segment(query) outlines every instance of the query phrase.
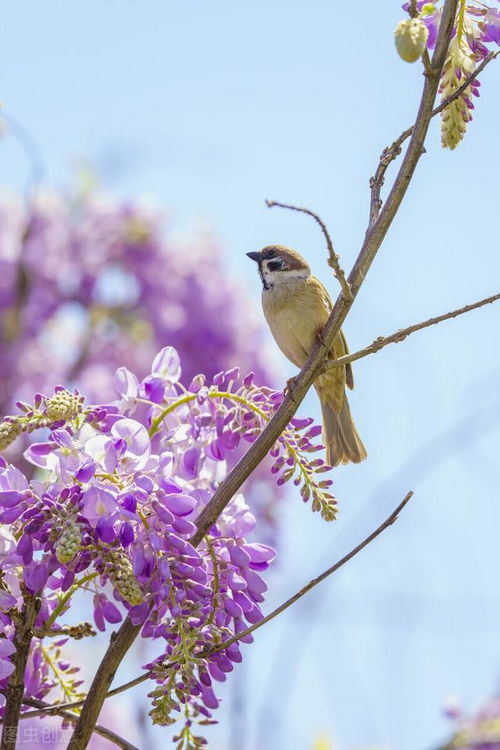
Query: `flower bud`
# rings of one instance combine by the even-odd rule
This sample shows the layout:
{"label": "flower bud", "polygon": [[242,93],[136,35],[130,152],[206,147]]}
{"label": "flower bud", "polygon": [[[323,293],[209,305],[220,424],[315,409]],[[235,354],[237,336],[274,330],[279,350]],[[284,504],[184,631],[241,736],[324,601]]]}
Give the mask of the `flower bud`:
{"label": "flower bud", "polygon": [[70,420],[76,416],[81,412],[83,399],[78,393],[72,393],[67,390],[62,390],[57,392],[50,398],[46,400],[46,412],[48,417],[51,421]]}
{"label": "flower bud", "polygon": [[436,12],[436,7],[434,3],[425,3],[422,7],[420,13],[421,16],[424,16],[431,15]]}
{"label": "flower bud", "polygon": [[120,552],[114,550],[109,552],[106,556],[109,562],[109,576],[114,586],[123,599],[133,606],[141,604],[143,600],[143,594],[139,585],[133,573],[132,567],[128,558]]}
{"label": "flower bud", "polygon": [[428,28],[419,18],[403,20],[399,23],[395,30],[395,41],[397,52],[402,59],[408,62],[414,62],[420,58],[425,50],[428,36]]}
{"label": "flower bud", "polygon": [[6,448],[22,433],[22,428],[18,421],[12,420],[14,421],[5,421],[0,424],[0,450],[4,450]]}
{"label": "flower bud", "polygon": [[81,530],[79,524],[69,520],[65,525],[55,547],[56,556],[60,563],[66,564],[73,560],[80,550],[81,542]]}

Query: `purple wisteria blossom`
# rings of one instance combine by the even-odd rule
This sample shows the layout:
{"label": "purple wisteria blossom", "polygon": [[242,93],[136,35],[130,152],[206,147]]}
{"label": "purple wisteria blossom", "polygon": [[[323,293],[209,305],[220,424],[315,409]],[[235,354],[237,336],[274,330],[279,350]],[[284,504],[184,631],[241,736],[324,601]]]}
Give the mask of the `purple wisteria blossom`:
{"label": "purple wisteria blossom", "polygon": [[262,326],[257,312],[241,302],[241,288],[237,280],[226,273],[220,246],[209,235],[182,242],[165,237],[164,220],[159,211],[132,201],[117,201],[108,196],[92,194],[76,196],[39,192],[27,205],[22,197],[0,198],[0,410],[5,414],[18,399],[28,399],[35,391],[49,392],[57,382],[78,386],[87,398],[100,403],[114,396],[112,374],[121,364],[144,376],[155,353],[168,341],[182,356],[185,381],[201,371],[207,376],[236,365],[255,371],[260,382],[269,384],[271,373],[261,337]]}
{"label": "purple wisteria blossom", "polygon": [[[196,518],[226,475],[233,455],[255,440],[282,400],[283,394],[255,384],[253,374],[241,379],[237,368],[219,372],[211,378],[196,375],[186,387],[181,382],[181,360],[175,348],[165,347],[154,359],[150,374],[141,380],[123,366],[117,370],[114,380],[118,399],[104,405],[87,407],[79,393],[59,386],[51,397],[37,394],[32,404],[20,403],[20,414],[1,424],[2,448],[7,446],[13,424],[19,434],[44,428],[47,437],[28,446],[24,458],[38,470],[30,481],[18,467],[0,461],[0,557],[3,587],[0,597],[0,614],[6,635],[0,642],[0,691],[5,691],[12,668],[12,641],[16,618],[26,596],[41,598],[31,656],[35,668],[27,683],[27,696],[43,698],[57,685],[64,685],[64,696],[78,699],[81,685],[63,654],[66,637],[80,638],[93,633],[89,623],[71,624],[71,602],[75,592],[86,592],[93,602],[95,626],[101,631],[119,622],[127,612],[133,623],[141,626],[141,636],[154,641],[158,655],[148,666],[152,673],[151,718],[156,723],[169,726],[182,714],[184,725],[176,740],[197,748],[203,740],[192,735],[192,720],[207,722],[218,705],[215,683],[224,680],[242,658],[239,642],[213,649],[260,620],[267,587],[263,575],[277,554],[272,547],[253,538],[256,521],[243,492],[234,497],[198,547],[192,546]],[[273,447],[270,473],[277,487],[290,480],[299,488],[302,499],[329,521],[336,516],[336,502],[330,492],[331,480],[320,477],[329,467],[313,455],[322,447],[316,442],[321,429],[308,418],[294,418]],[[58,639],[48,652],[44,636],[55,633]],[[240,642],[251,643],[252,634],[243,634]]]}
{"label": "purple wisteria blossom", "polygon": [[[456,21],[446,60],[443,69],[439,90],[442,101],[453,95],[473,73],[478,64],[489,54],[491,45],[500,46],[500,12],[497,6],[493,7],[478,0],[468,2],[459,2]],[[396,31],[396,43],[399,50],[403,50],[402,57],[411,62],[416,61],[423,53],[425,45],[422,41],[426,35],[428,50],[434,50],[442,10],[441,3],[423,2],[419,0],[416,4],[417,16],[411,20],[402,21]],[[456,98],[441,113],[441,128],[442,144],[444,148],[454,149],[464,137],[467,125],[471,121],[474,108],[473,98],[479,96],[479,81],[475,78],[461,95]],[[412,3],[407,2],[402,7],[408,13],[412,13]],[[414,54],[406,57],[407,50]],[[421,40],[420,46],[416,40]]]}
{"label": "purple wisteria blossom", "polygon": [[[50,393],[58,382],[75,387],[90,400],[101,404],[115,397],[113,372],[124,398],[136,394],[139,378],[149,373],[143,389],[148,399],[161,403],[165,391],[175,383],[176,369],[172,364],[170,380],[165,386],[161,373],[166,364],[159,361],[149,370],[155,353],[168,342],[182,356],[184,379],[187,384],[200,371],[210,378],[221,370],[237,365],[253,369],[259,382],[269,384],[274,378],[269,356],[261,337],[262,325],[258,311],[241,304],[242,288],[237,279],[227,276],[220,245],[206,236],[183,242],[171,240],[164,230],[164,220],[159,212],[134,201],[119,201],[98,194],[75,195],[39,193],[28,204],[21,198],[0,197],[0,414],[12,414],[16,402],[31,399],[33,392]],[[275,541],[274,504],[278,496],[269,486],[268,471],[259,469],[252,478],[252,496],[259,504],[258,516],[267,520],[269,539]],[[16,463],[29,441],[15,419],[0,430],[0,449],[9,444],[7,456]],[[67,447],[61,444],[59,449],[44,457],[42,445],[29,455],[31,465],[48,468]],[[92,461],[80,466],[79,480],[92,470]],[[64,464],[71,472],[70,460]],[[66,439],[62,433],[55,441]]]}

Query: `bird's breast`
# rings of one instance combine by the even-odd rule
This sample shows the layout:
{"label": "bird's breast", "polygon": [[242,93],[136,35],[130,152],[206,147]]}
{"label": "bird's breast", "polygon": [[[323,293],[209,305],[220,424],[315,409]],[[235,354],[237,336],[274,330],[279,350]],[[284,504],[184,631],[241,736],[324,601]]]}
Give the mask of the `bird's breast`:
{"label": "bird's breast", "polygon": [[290,285],[273,286],[268,290],[264,290],[262,297],[263,311],[277,345],[289,360],[299,367],[303,366],[315,341],[317,333],[324,323],[327,312],[319,298],[310,294],[305,285],[298,289]]}

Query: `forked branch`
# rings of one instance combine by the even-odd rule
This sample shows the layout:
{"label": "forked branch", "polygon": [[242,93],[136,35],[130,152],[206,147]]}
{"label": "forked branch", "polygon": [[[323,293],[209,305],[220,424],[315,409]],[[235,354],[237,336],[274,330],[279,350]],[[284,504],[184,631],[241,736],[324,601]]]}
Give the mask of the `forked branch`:
{"label": "forked branch", "polygon": [[[387,200],[377,219],[368,229],[361,251],[347,280],[351,291],[351,299],[345,299],[343,292],[338,297],[322,334],[323,340],[314,347],[294,384],[293,395],[288,394],[261,434],[234,468],[220,485],[196,521],[197,530],[191,541],[194,546],[198,545],[245,480],[265,457],[298,409],[307,392],[322,369],[329,350],[345,319],[394,218],[400,206],[422,153],[443,66],[452,34],[458,0],[445,0],[435,48],[432,59],[433,75],[426,76],[417,116],[408,148]],[[84,750],[88,743],[117,667],[132,644],[139,631],[139,627],[135,626],[127,618],[105,654],[93,681],[74,734],[68,746],[68,750]]]}
{"label": "forked branch", "polygon": [[[302,588],[261,620],[214,647],[196,654],[197,658],[205,658],[226,648],[233,643],[238,641],[257,630],[284,612],[310,591],[342,567],[372,542],[396,521],[403,510],[413,496],[413,491],[410,491],[396,508],[379,526],[354,548]],[[110,697],[124,692],[151,678],[153,672],[149,671],[108,692],[106,697]],[[84,701],[82,701],[55,706],[46,706],[39,712],[51,713],[60,713],[60,711],[78,708]],[[163,667],[173,669],[178,667],[178,662],[172,662]],[[40,715],[38,711],[29,713],[30,716]]]}
{"label": "forked branch", "polygon": [[327,360],[324,364],[324,371],[336,367],[343,366],[377,352],[389,344],[401,342],[414,332],[418,331],[464,314],[496,301],[500,300],[500,293],[474,303],[441,315],[399,330],[387,337],[379,337],[366,347],[356,352],[345,355],[335,360]]}
{"label": "forked branch", "polygon": [[[396,159],[401,152],[401,145],[413,134],[414,126],[412,126],[407,129],[389,146],[385,148],[381,155],[375,174],[370,180],[371,197],[369,227],[373,225],[379,215],[382,205],[380,195],[384,182],[387,169],[392,161]],[[454,101],[461,96],[487,65],[500,54],[498,51],[489,53],[470,75],[465,78],[463,83],[448,97],[439,105],[434,108],[432,112],[431,117],[438,115]]]}

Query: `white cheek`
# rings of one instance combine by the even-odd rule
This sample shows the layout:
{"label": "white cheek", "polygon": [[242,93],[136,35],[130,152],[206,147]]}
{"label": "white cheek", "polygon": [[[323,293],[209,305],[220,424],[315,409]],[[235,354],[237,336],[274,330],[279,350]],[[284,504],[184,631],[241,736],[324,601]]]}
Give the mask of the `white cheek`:
{"label": "white cheek", "polygon": [[271,286],[292,284],[298,281],[304,280],[309,276],[309,272],[304,269],[300,269],[284,271],[270,271],[264,268],[263,273],[264,279],[267,285]]}
{"label": "white cheek", "polygon": [[309,270],[303,269],[297,269],[295,270],[290,270],[282,273],[281,275],[287,278],[287,280],[292,282],[298,280],[303,280],[307,278],[310,274]]}

